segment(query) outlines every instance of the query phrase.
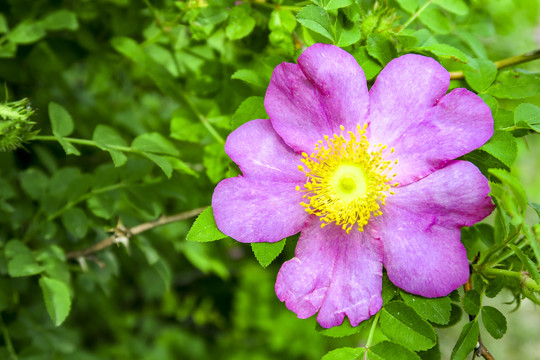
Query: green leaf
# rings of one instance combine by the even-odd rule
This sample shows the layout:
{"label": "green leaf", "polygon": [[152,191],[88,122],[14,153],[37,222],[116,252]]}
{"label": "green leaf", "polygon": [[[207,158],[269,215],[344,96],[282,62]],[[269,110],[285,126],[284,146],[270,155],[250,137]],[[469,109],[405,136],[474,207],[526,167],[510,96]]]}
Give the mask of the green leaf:
{"label": "green leaf", "polygon": [[165,287],[166,291],[169,291],[170,289],[171,284],[172,280],[172,276],[170,268],[168,264],[164,260],[160,258],[153,266],[156,271],[163,282]]}
{"label": "green leaf", "polygon": [[47,15],[42,21],[43,26],[48,30],[52,31],[63,30],[77,30],[79,26],[76,15],[74,12],[65,9],[61,9],[63,10],[56,11]]}
{"label": "green leaf", "polygon": [[517,144],[515,138],[509,133],[505,131],[495,130],[493,135],[488,142],[483,145],[480,150],[484,151],[490,154],[499,160],[505,165],[510,168],[514,162],[517,156]]}
{"label": "green leaf", "polygon": [[411,308],[401,301],[394,301],[387,304],[383,307],[380,319],[381,331],[391,340],[403,345],[412,350],[426,350],[434,346],[437,341],[437,336],[431,325],[424,320]]}
{"label": "green leaf", "polygon": [[126,163],[127,159],[126,155],[122,151],[115,150],[115,146],[119,146],[124,147],[128,145],[123,138],[118,134],[116,130],[109,126],[100,124],[95,128],[93,135],[93,141],[103,150],[109,151],[112,159],[116,167],[122,166]]}
{"label": "green leaf", "polygon": [[540,132],[540,107],[529,103],[523,103],[518,105],[514,112],[514,122],[517,127],[522,127],[531,129],[536,132]]}
{"label": "green leaf", "polygon": [[352,54],[355,58],[363,70],[367,80],[371,80],[377,75],[379,74],[383,67],[369,55],[365,47],[359,47],[354,50]]}
{"label": "green leaf", "polygon": [[4,248],[4,253],[7,258],[11,258],[17,255],[25,254],[28,255],[32,255],[32,253],[28,246],[23,243],[22,241],[18,240],[11,240],[9,241],[8,241]]}
{"label": "green leaf", "polygon": [[317,331],[325,336],[335,338],[340,338],[348,336],[362,332],[367,331],[372,324],[374,316],[373,316],[367,320],[365,320],[355,327],[351,326],[350,322],[347,317],[340,325],[329,328],[324,328],[317,323],[315,327]]}
{"label": "green leaf", "polygon": [[69,209],[63,213],[61,218],[64,226],[66,230],[77,238],[83,238],[86,234],[88,230],[88,220],[84,211],[79,208],[74,207]]}
{"label": "green leaf", "polygon": [[312,5],[306,5],[297,15],[297,21],[301,23],[305,27],[317,33],[334,42],[333,28],[332,30],[329,16],[325,9],[318,6]]}
{"label": "green leaf", "polygon": [[212,143],[214,144],[207,145],[204,149],[203,160],[203,164],[206,169],[206,173],[209,179],[214,183],[216,183],[223,179],[228,168],[228,165],[230,161],[227,155],[224,150],[224,145],[219,143]]}
{"label": "green leaf", "polygon": [[344,16],[339,16],[336,22],[336,45],[340,47],[346,47],[354,44],[360,40],[361,36],[361,31],[359,27],[356,23],[349,21],[348,22]]}
{"label": "green leaf", "polygon": [[250,7],[241,5],[232,7],[229,14],[229,20],[225,30],[227,37],[232,40],[237,40],[245,37],[249,35],[253,30],[255,26],[256,22],[250,14]]}
{"label": "green leaf", "polygon": [[540,283],[540,275],[536,264],[520,249],[514,245],[512,244],[507,244],[507,245],[516,255],[527,270],[529,273],[531,277],[535,282]]}
{"label": "green leaf", "polygon": [[45,28],[41,22],[33,22],[29,20],[25,20],[13,28],[11,32],[7,34],[7,38],[13,43],[18,44],[28,44],[33,43],[39,40],[46,35]]}
{"label": "green leaf", "polygon": [[371,56],[375,58],[384,66],[397,56],[397,53],[395,49],[394,45],[390,39],[386,36],[378,33],[373,33],[368,35],[366,50]]}
{"label": "green leaf", "polygon": [[540,74],[527,72],[519,70],[508,70],[500,73],[499,74],[494,84],[485,92],[498,98],[520,99],[523,98],[533,96],[540,93]]}
{"label": "green leaf", "polygon": [[411,14],[415,11],[418,6],[418,1],[416,0],[396,0],[402,9]]}
{"label": "green leaf", "polygon": [[507,330],[507,322],[505,316],[497,309],[493,307],[489,306],[484,306],[482,309],[482,321],[486,329],[491,336],[496,339],[501,339]]}
{"label": "green leaf", "polygon": [[193,224],[187,235],[186,239],[189,241],[202,242],[209,242],[218,240],[222,239],[226,237],[217,227],[214,217],[212,207],[208,207],[199,215]]}
{"label": "green leaf", "polygon": [[442,8],[457,15],[467,15],[469,11],[469,10],[466,4],[463,0],[434,0],[433,3],[436,4]]}
{"label": "green leaf", "polygon": [[71,300],[69,290],[65,283],[59,280],[46,277],[40,277],[39,284],[42,290],[43,295],[48,314],[55,325],[58,326],[64,322],[70,312],[71,306]]}
{"label": "green leaf", "polygon": [[364,360],[365,348],[360,347],[356,348],[344,347],[345,348],[340,348],[333,350],[322,357],[322,360]]}
{"label": "green leaf", "polygon": [[455,47],[446,44],[438,43],[420,47],[412,49],[416,51],[426,52],[430,53],[440,58],[463,62],[467,62],[468,59],[466,55]]}
{"label": "green leaf", "polygon": [[178,172],[190,175],[197,176],[197,174],[186,164],[181,160],[176,157],[169,156],[163,155],[157,155],[152,153],[144,152],[142,154],[157,165],[165,174],[169,178],[171,178],[173,169],[178,171]]}
{"label": "green leaf", "polygon": [[464,294],[462,301],[463,307],[466,312],[470,315],[474,315],[473,316],[477,315],[480,309],[480,294],[475,290],[471,289]]}
{"label": "green leaf", "polygon": [[73,120],[69,113],[60,105],[54,102],[50,102],[48,109],[53,133],[63,137],[68,136],[72,133],[74,129],[74,125]]}
{"label": "green leaf", "polygon": [[427,298],[411,294],[401,291],[400,293],[405,303],[415,310],[422,317],[427,320],[435,323],[444,325],[450,321],[451,307],[451,301],[449,297],[433,298]]}
{"label": "green leaf", "polygon": [[232,124],[231,128],[235,129],[247,122],[256,119],[267,119],[268,117],[264,105],[264,97],[253,96],[244,100],[234,114],[232,118]]}
{"label": "green leaf", "polygon": [[477,92],[481,92],[488,88],[495,79],[497,75],[497,69],[496,65],[492,62],[488,60],[482,59],[470,59],[464,68],[464,75],[467,82],[471,87],[471,88]]}
{"label": "green leaf", "polygon": [[477,321],[467,322],[463,328],[461,333],[453,349],[450,359],[453,360],[465,360],[469,354],[473,351],[478,341],[479,331],[479,326]]}
{"label": "green leaf", "polygon": [[6,17],[2,14],[0,12],[0,34],[3,34],[9,31],[8,23],[7,22]]}
{"label": "green leaf", "polygon": [[495,296],[499,294],[503,287],[505,282],[505,278],[503,276],[499,276],[497,277],[489,280],[488,286],[486,288],[485,295],[490,298],[494,298]]}
{"label": "green leaf", "polygon": [[277,242],[271,243],[251,243],[251,247],[254,254],[260,264],[263,268],[267,267],[271,262],[277,258],[282,251],[286,243],[286,239]]}
{"label": "green leaf", "polygon": [[431,30],[436,33],[441,34],[447,34],[451,31],[451,27],[449,18],[444,15],[440,10],[434,7],[427,7],[418,17],[418,19]]}
{"label": "green leaf", "polygon": [[398,289],[389,279],[386,273],[383,274],[382,285],[382,289],[381,294],[383,301],[383,306],[387,303],[391,301],[397,294],[398,293]]}
{"label": "green leaf", "polygon": [[59,135],[55,135],[58,141],[68,156],[69,155],[73,155],[80,156],[80,153],[77,148],[61,136]]}
{"label": "green leaf", "polygon": [[368,349],[369,356],[367,358],[370,360],[420,360],[419,356],[407,348],[395,343],[388,341],[383,341],[373,346]]}
{"label": "green leaf", "polygon": [[49,180],[47,176],[41,171],[33,168],[31,168],[21,173],[19,177],[21,185],[25,192],[33,199],[37,199],[41,197],[47,189]]}
{"label": "green leaf", "polygon": [[439,341],[435,346],[430,349],[423,351],[417,352],[417,353],[422,360],[441,360],[441,353],[439,343]]}
{"label": "green leaf", "polygon": [[170,127],[170,136],[175,139],[183,141],[186,141],[198,143],[207,133],[207,131],[203,124],[197,119],[191,118],[192,114],[185,111],[185,108],[180,108],[173,113],[171,122]]}
{"label": "green leaf", "polygon": [[8,263],[8,274],[12,277],[23,277],[35,275],[40,273],[45,269],[37,263],[32,255],[27,253],[21,253],[14,256]]}
{"label": "green leaf", "polygon": [[165,154],[173,156],[178,156],[179,152],[173,144],[166,138],[160,134],[156,132],[150,133],[145,133],[138,136],[134,139],[131,145],[132,148],[143,152],[148,152],[160,154]]}
{"label": "green leaf", "polygon": [[513,202],[517,204],[518,208],[517,210],[521,215],[525,212],[527,205],[527,196],[525,191],[519,180],[509,172],[499,169],[491,169],[488,171],[500,180],[510,189],[512,194],[511,198]]}
{"label": "green leaf", "polygon": [[323,0],[323,5],[326,10],[334,10],[350,6],[353,2],[355,0]]}
{"label": "green leaf", "polygon": [[278,30],[282,30],[290,34],[293,32],[296,26],[296,19],[291,11],[279,8],[273,10],[270,16],[268,25],[269,29],[273,31]]}
{"label": "green leaf", "polygon": [[266,88],[269,84],[263,79],[261,77],[255,70],[249,69],[240,69],[231,75],[231,79],[236,79],[244,81],[249,84],[259,87]]}

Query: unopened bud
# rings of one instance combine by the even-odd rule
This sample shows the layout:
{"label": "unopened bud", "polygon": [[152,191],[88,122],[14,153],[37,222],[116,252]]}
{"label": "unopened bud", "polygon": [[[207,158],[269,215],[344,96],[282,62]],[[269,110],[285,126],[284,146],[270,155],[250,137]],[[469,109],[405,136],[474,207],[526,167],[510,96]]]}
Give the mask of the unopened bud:
{"label": "unopened bud", "polygon": [[32,135],[31,130],[34,123],[28,119],[35,111],[30,107],[28,98],[16,101],[0,103],[0,151],[12,151],[19,147]]}

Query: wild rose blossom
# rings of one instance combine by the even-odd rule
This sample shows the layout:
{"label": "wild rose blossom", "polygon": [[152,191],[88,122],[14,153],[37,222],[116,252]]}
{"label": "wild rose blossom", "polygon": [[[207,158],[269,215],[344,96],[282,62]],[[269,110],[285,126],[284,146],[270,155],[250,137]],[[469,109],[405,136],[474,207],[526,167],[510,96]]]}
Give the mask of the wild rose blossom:
{"label": "wild rose blossom", "polygon": [[294,258],[284,263],[278,274],[275,289],[279,299],[300,318],[307,318],[318,312],[317,321],[326,328],[341,324],[346,315],[354,327],[381,309],[382,271],[384,265],[390,281],[406,291],[428,297],[445,296],[466,282],[469,274],[466,252],[460,240],[460,227],[470,226],[484,218],[493,210],[487,180],[472,163],[455,159],[484,144],[493,134],[493,121],[490,110],[478,96],[465,89],[455,89],[448,93],[449,73],[432,58],[411,54],[392,60],[382,71],[369,92],[363,70],[350,54],[333,45],[317,44],[307,48],[298,59],[298,64],[282,63],[274,70],[265,98],[265,106],[270,120],[252,120],[230,133],[225,146],[226,152],[240,168],[243,175],[221,181],[216,187],[212,201],[216,223],[222,232],[241,242],[274,242],[301,231]]}

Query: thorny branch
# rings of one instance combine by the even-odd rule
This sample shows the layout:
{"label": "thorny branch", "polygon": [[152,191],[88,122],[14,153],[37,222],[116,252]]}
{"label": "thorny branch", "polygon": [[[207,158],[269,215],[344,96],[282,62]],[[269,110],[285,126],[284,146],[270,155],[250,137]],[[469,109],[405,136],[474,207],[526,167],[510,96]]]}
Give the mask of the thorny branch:
{"label": "thorny branch", "polygon": [[201,207],[174,215],[170,216],[163,216],[156,220],[138,225],[130,229],[126,228],[119,222],[118,226],[114,229],[113,235],[85,249],[76,251],[69,252],[65,255],[69,259],[83,258],[110,246],[127,241],[131,237],[152,229],[156,227],[183,220],[196,216],[206,209],[208,207]]}
{"label": "thorny branch", "polygon": [[[473,352],[472,360],[476,358],[481,356],[487,360],[495,360],[495,359],[484,345],[481,340],[481,336],[479,335],[477,344]],[[466,283],[464,285],[464,291],[466,292],[472,289],[472,285],[471,281],[472,277],[470,276]],[[469,314],[469,320],[474,322],[475,316]],[[470,272],[472,276],[473,270],[472,263],[470,266]],[[478,259],[476,257],[473,263],[475,263]]]}
{"label": "thorny branch", "polygon": [[[515,56],[497,61],[494,63],[498,70],[507,67],[519,64],[537,59],[540,59],[540,49],[535,50],[522,55]],[[460,79],[464,79],[464,71],[456,71],[454,72],[450,72],[450,79],[456,80]]]}

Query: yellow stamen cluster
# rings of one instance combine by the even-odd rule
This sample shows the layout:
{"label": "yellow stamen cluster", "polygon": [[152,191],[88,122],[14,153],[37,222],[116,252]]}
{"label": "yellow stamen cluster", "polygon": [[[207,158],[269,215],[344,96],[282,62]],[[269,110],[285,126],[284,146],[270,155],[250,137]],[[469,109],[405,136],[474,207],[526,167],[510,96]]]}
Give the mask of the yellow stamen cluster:
{"label": "yellow stamen cluster", "polygon": [[388,149],[387,145],[378,144],[371,146],[366,136],[367,123],[363,127],[358,124],[356,134],[351,131],[347,132],[348,136],[344,135],[344,127],[341,125],[341,133],[332,137],[326,136],[315,145],[315,151],[309,156],[304,152],[302,161],[306,166],[299,166],[299,170],[305,173],[307,181],[302,190],[299,185],[295,190],[306,192],[303,197],[307,201],[300,203],[308,213],[318,216],[323,223],[321,228],[332,222],[340,226],[349,233],[356,223],[359,231],[363,231],[363,227],[367,224],[372,214],[376,216],[382,215],[381,206],[385,204],[385,199],[388,194],[394,194],[390,189],[399,183],[391,183],[396,174],[389,175],[393,166],[397,163],[397,159],[390,161],[384,159],[390,154],[394,152],[393,148]]}

